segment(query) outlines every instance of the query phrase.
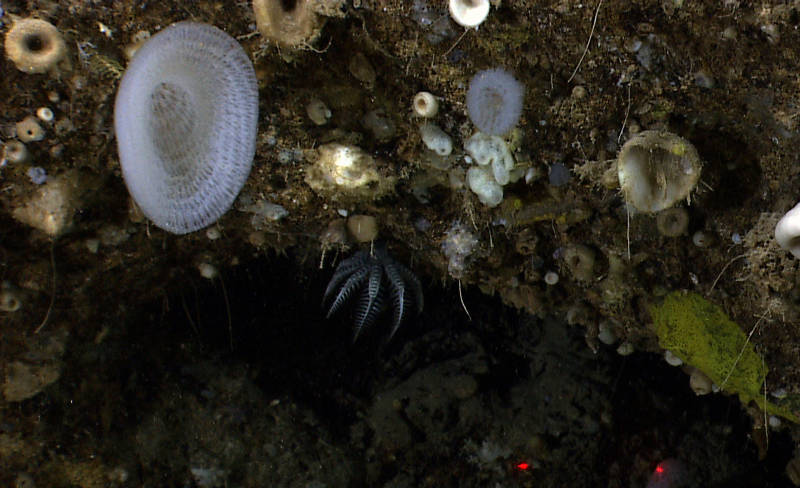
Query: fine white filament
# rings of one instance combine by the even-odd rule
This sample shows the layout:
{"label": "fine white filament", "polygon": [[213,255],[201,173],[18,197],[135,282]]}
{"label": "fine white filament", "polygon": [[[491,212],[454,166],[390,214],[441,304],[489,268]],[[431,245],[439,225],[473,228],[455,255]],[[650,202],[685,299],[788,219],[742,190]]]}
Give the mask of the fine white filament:
{"label": "fine white filament", "polygon": [[136,52],[121,81],[115,101],[115,128],[121,167],[128,190],[143,213],[159,227],[172,233],[183,234],[203,228],[214,222],[229,209],[248,177],[255,151],[258,113],[257,81],[252,63],[243,49],[231,36],[211,25],[191,22],[179,22],[157,33]]}

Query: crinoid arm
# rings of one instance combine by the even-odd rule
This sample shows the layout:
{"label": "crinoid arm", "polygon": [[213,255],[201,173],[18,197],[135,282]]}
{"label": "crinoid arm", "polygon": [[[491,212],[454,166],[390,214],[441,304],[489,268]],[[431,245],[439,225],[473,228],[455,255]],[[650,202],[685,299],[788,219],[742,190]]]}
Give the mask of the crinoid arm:
{"label": "crinoid arm", "polygon": [[390,333],[390,338],[394,335],[404,318],[408,303],[409,298],[406,293],[406,285],[400,268],[395,263],[390,263],[385,266],[385,271],[390,285],[390,289],[393,311],[393,320],[392,329]]}
{"label": "crinoid arm", "polygon": [[[362,267],[355,270],[338,289],[338,293],[331,304],[328,312],[326,318],[330,318],[334,314],[346,303],[353,292],[361,287],[363,283],[367,278],[370,269],[366,267]],[[334,288],[327,292],[324,301],[328,301],[329,295],[338,288]]]}
{"label": "crinoid arm", "polygon": [[381,263],[376,261],[369,267],[369,278],[367,286],[364,290],[356,308],[356,321],[354,337],[355,341],[363,327],[372,325],[383,308],[384,303],[382,283],[383,280],[384,268]]}
{"label": "crinoid arm", "polygon": [[404,266],[398,263],[399,271],[407,287],[410,288],[410,295],[409,299],[413,298],[414,302],[415,312],[419,314],[423,311],[424,305],[424,296],[421,283],[414,273]]}

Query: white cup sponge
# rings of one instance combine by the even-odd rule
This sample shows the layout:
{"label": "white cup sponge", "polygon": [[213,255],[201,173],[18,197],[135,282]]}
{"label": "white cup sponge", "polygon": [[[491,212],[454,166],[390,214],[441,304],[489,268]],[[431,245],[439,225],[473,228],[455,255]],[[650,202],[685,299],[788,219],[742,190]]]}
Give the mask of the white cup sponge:
{"label": "white cup sponge", "polygon": [[214,222],[229,209],[248,177],[255,151],[258,113],[257,83],[252,62],[239,44],[226,33],[211,25],[191,22],[181,22],[168,27],[152,37],[136,52],[121,81],[115,101],[115,128],[122,171],[128,190],[144,214],[159,227],[172,233],[183,234],[203,228]]}

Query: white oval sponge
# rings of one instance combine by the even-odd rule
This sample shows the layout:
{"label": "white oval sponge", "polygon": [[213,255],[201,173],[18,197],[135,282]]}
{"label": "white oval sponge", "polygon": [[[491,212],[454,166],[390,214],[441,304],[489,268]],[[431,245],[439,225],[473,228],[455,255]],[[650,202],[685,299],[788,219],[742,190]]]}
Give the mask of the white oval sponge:
{"label": "white oval sponge", "polygon": [[501,203],[503,199],[503,187],[495,181],[491,173],[486,167],[478,166],[473,166],[467,172],[467,182],[470,188],[478,197],[483,204],[489,207],[495,207]]}
{"label": "white oval sponge", "polygon": [[192,232],[213,223],[229,209],[248,177],[255,151],[258,113],[258,95],[256,78],[252,62],[239,44],[226,33],[211,25],[191,22],[180,22],[166,28],[151,38],[136,52],[121,81],[115,101],[115,128],[122,171],[128,190],[144,214],[160,228],[178,234]]}
{"label": "white oval sponge", "polygon": [[491,165],[493,175],[496,182],[502,186],[508,184],[511,178],[511,172],[514,168],[515,162],[506,142],[500,137],[487,135],[481,132],[477,132],[467,140],[464,146],[465,151],[469,154],[478,165],[483,166]]}
{"label": "white oval sponge", "polygon": [[423,124],[420,128],[420,134],[423,142],[427,148],[440,156],[447,156],[451,154],[452,150],[452,138],[440,128],[437,125],[428,123],[429,124]]}

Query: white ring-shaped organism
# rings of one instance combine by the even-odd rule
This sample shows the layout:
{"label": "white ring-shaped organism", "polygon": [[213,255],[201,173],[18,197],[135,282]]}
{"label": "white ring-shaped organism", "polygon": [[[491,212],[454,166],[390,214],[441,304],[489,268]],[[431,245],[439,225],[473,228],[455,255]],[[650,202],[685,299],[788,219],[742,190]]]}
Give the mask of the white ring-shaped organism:
{"label": "white ring-shaped organism", "polygon": [[191,22],[179,22],[157,33],[136,52],[121,81],[115,101],[115,128],[122,171],[128,190],[143,213],[159,227],[172,233],[183,234],[203,228],[214,222],[229,209],[248,177],[255,151],[258,113],[258,89],[253,65],[244,50],[231,36],[211,25]]}

